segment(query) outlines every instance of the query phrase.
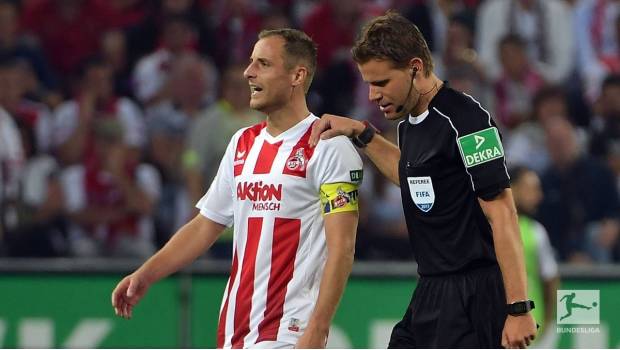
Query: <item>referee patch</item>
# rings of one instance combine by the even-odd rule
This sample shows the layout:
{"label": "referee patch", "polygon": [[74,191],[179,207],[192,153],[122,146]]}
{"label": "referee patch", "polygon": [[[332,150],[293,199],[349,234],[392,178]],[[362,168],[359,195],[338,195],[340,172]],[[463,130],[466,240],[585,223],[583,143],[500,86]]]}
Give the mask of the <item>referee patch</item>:
{"label": "referee patch", "polygon": [[323,210],[323,214],[351,211],[358,211],[358,185],[351,183],[331,183],[321,185],[320,190],[320,198]]}
{"label": "referee patch", "polygon": [[471,134],[466,135],[458,138],[458,146],[464,163],[467,168],[475,167],[476,166],[504,156],[504,152],[497,127],[491,127]]}

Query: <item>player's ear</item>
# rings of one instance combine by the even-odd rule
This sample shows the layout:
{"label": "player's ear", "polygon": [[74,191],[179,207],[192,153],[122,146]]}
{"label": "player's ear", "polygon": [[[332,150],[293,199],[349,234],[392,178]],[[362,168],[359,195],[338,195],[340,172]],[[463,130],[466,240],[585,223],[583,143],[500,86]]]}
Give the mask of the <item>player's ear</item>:
{"label": "player's ear", "polygon": [[302,66],[297,66],[293,71],[292,81],[292,85],[295,87],[299,86],[303,86],[306,80],[308,75],[308,71],[306,67]]}

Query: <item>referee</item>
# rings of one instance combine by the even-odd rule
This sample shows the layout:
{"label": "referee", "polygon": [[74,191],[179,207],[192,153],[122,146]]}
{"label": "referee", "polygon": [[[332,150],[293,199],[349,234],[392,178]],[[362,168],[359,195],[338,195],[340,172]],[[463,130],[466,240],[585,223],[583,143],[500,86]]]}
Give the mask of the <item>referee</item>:
{"label": "referee", "polygon": [[427,44],[416,26],[394,11],[369,21],[351,52],[363,79],[369,86],[369,99],[377,104],[387,120],[405,119],[398,124],[398,146],[375,134],[375,128],[368,123],[325,114],[312,130],[311,145],[339,134],[349,136],[393,183],[399,185],[412,248],[417,261],[420,280],[402,320],[393,328],[389,348],[451,347],[456,348],[525,348],[535,337],[537,324],[529,312],[535,305],[528,299],[522,245],[500,135],[487,110],[471,96],[455,91],[433,73],[433,64]]}

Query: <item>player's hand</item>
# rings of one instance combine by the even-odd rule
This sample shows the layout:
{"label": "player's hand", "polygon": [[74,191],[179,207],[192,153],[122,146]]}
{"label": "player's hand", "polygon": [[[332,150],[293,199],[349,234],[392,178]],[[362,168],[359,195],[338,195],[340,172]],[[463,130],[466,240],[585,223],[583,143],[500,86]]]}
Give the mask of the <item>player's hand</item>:
{"label": "player's hand", "polygon": [[525,348],[530,345],[533,340],[535,339],[537,330],[536,323],[534,319],[530,313],[516,316],[508,315],[507,317],[502,334],[502,347],[507,348]]}
{"label": "player's hand", "polygon": [[363,123],[354,119],[328,114],[324,114],[314,125],[312,129],[309,144],[311,147],[315,147],[318,143],[320,139],[328,139],[336,136],[343,135],[348,137],[352,137],[362,132],[365,127]]}
{"label": "player's hand", "polygon": [[133,308],[146,293],[150,285],[142,275],[136,272],[123,278],[118,284],[112,293],[111,301],[116,314],[116,315],[127,319],[131,318],[132,314]]}
{"label": "player's hand", "polygon": [[301,349],[322,349],[326,347],[327,339],[327,332],[316,330],[310,329],[312,328],[307,328],[303,335],[299,339],[294,348]]}

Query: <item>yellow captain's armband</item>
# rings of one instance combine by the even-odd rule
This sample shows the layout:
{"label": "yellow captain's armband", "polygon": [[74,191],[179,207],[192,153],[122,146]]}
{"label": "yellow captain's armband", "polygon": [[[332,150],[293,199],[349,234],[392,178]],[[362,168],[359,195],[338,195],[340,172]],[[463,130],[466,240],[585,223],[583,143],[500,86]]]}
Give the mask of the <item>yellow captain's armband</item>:
{"label": "yellow captain's armband", "polygon": [[351,183],[331,183],[329,184],[324,184],[320,186],[320,197],[324,215],[334,213],[350,211],[358,211],[358,185]]}

